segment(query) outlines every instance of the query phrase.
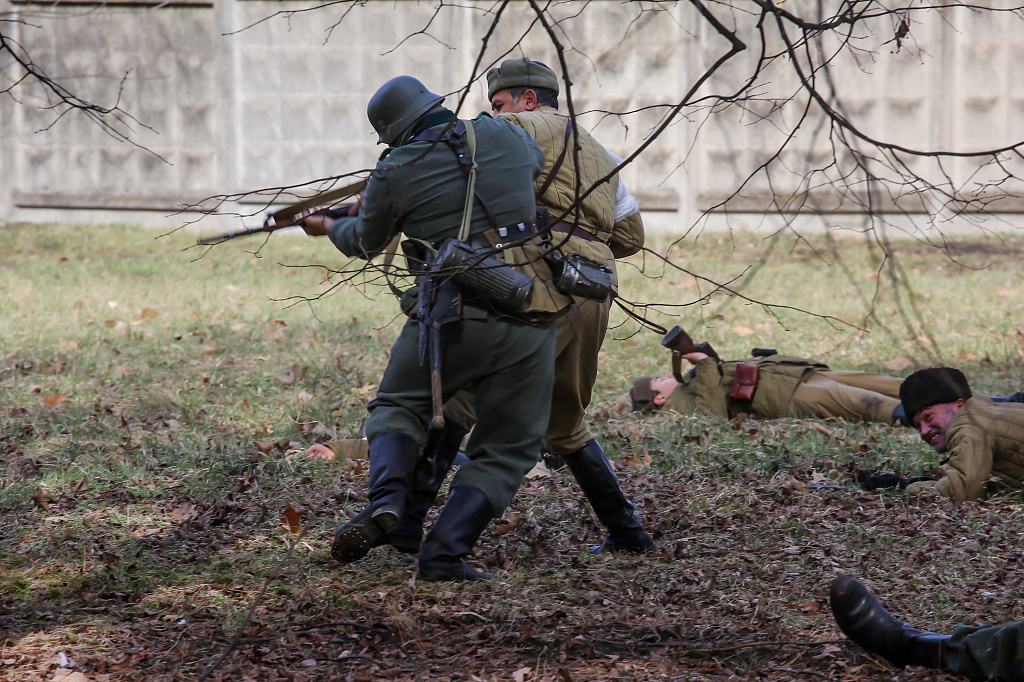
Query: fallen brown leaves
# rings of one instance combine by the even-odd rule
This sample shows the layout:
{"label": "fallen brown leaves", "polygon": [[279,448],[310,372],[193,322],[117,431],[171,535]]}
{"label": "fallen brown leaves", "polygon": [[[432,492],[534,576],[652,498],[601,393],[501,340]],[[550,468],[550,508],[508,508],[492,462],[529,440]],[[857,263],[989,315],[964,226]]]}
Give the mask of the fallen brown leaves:
{"label": "fallen brown leaves", "polygon": [[[334,523],[313,527],[309,550],[297,553],[254,610],[252,622],[208,680],[645,680],[943,679],[923,670],[895,671],[847,642],[831,621],[827,585],[835,573],[853,573],[875,588],[895,613],[921,627],[946,632],[953,623],[1021,616],[1014,596],[1024,551],[1008,539],[1022,517],[1019,507],[998,502],[958,505],[856,491],[789,488],[753,474],[740,483],[666,474],[649,468],[626,467],[619,476],[661,549],[654,557],[588,557],[583,546],[600,540],[602,532],[565,469],[528,481],[503,518],[487,529],[470,563],[500,575],[490,584],[431,584],[418,581],[413,560],[384,547],[350,567],[336,564],[326,554]],[[5,637],[0,680],[57,680],[57,651],[74,649],[74,670],[92,682],[120,679],[195,680],[236,636],[229,613],[245,611],[270,568],[253,566],[249,583],[228,585],[201,578],[223,558],[236,570],[269,551],[279,560],[285,545],[252,536],[260,521],[243,497],[232,503],[184,500],[169,506],[164,531],[137,537],[138,546],[97,549],[86,570],[123,570],[126,562],[167,561],[195,574],[191,587],[153,585],[123,594],[91,592],[37,605],[7,599],[0,608]],[[366,472],[343,470],[340,484],[353,490],[353,503],[341,516],[357,511]],[[312,519],[288,504],[280,522],[295,534]],[[243,547],[256,541],[257,555]]]}

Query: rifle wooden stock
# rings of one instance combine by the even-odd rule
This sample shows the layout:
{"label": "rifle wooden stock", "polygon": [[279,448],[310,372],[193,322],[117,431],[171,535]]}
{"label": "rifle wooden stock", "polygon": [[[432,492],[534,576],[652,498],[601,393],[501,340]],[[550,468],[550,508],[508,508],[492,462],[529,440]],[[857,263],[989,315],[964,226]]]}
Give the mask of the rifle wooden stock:
{"label": "rifle wooden stock", "polygon": [[713,358],[718,362],[722,361],[708,342],[695,343],[687,332],[676,324],[662,339],[661,344],[672,351],[672,357],[673,375],[677,381],[683,382],[681,367],[682,356],[694,352],[701,352]]}
{"label": "rifle wooden stock", "polygon": [[682,329],[680,325],[676,325],[662,338],[661,345],[668,348],[672,351],[681,354],[685,354],[693,351],[694,347],[694,342],[688,333]]}
{"label": "rifle wooden stock", "polygon": [[[335,205],[338,200],[346,198],[361,192],[366,186],[367,180],[361,180],[350,185],[323,193],[292,204],[267,215],[261,227],[240,230],[207,237],[197,238],[197,245],[212,245],[238,237],[247,235],[271,232],[298,224],[303,219],[305,211],[311,211],[320,207]],[[322,209],[312,212],[323,214],[331,209]]]}

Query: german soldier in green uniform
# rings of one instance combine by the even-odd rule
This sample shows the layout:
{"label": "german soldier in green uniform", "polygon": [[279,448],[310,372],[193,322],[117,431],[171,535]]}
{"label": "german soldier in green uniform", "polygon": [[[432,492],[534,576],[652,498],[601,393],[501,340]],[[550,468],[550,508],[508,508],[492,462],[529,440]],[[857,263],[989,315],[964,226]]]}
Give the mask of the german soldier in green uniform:
{"label": "german soldier in green uniform", "polygon": [[[386,538],[410,507],[419,504],[414,489],[436,466],[427,460],[436,448],[427,442],[440,437],[432,426],[432,364],[422,363],[421,341],[430,340],[428,354],[438,360],[443,398],[472,385],[479,419],[466,451],[470,459],[455,475],[448,501],[419,551],[419,575],[426,580],[478,580],[493,577],[462,562],[492,518],[501,515],[535,461],[548,418],[555,337],[552,322],[530,323],[505,310],[500,315],[486,298],[451,282],[451,274],[420,279],[420,301],[428,300],[401,330],[374,399],[368,405],[370,415],[365,426],[369,447],[369,505],[337,531],[331,552],[341,562],[356,561]],[[427,259],[446,239],[460,237],[471,240],[491,230],[534,230],[533,181],[543,169],[544,155],[535,141],[520,128],[485,115],[463,122],[441,104],[444,100],[413,77],[400,76],[385,83],[369,101],[367,114],[380,139],[390,147],[370,177],[357,215],[332,219],[312,215],[303,222],[308,234],[328,235],[339,250],[351,257],[372,258],[399,232],[416,241],[422,258]],[[543,296],[535,285],[531,297]],[[468,205],[465,228],[459,232]]]}

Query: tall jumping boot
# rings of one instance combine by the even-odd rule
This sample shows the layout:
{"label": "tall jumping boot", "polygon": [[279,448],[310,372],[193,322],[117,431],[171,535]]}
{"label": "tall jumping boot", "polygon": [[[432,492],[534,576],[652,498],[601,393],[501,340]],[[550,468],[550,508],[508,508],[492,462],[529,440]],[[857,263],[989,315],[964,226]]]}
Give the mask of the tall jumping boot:
{"label": "tall jumping boot", "polygon": [[419,551],[423,535],[423,526],[426,515],[435,502],[438,493],[448,471],[459,452],[459,448],[466,432],[461,426],[448,420],[440,431],[430,430],[423,456],[417,462],[413,473],[411,491],[406,503],[405,512],[398,524],[393,530],[380,536],[373,546],[390,545],[396,550],[404,553],[415,554]]}
{"label": "tall jumping boot", "polygon": [[414,469],[418,459],[418,446],[412,438],[400,432],[389,432],[376,437],[369,447],[369,505],[337,530],[331,549],[331,556],[341,563],[351,563],[364,557],[377,543],[380,537],[396,527],[405,510]]}
{"label": "tall jumping boot", "polygon": [[617,552],[640,553],[656,552],[657,548],[652,538],[642,527],[634,513],[634,507],[621,490],[615,472],[601,447],[595,439],[590,441],[580,449],[570,454],[563,455],[564,460],[591,505],[599,520],[609,531],[602,545],[589,547],[591,553]]}
{"label": "tall jumping boot", "polygon": [[889,423],[893,425],[899,424],[910,428],[914,428],[913,423],[908,418],[902,403],[898,403],[893,410],[892,415]]}
{"label": "tall jumping boot", "polygon": [[841,575],[834,579],[830,588],[830,603],[835,620],[843,632],[852,640],[868,651],[884,658],[896,667],[915,665],[938,669],[946,669],[945,644],[951,637],[920,631],[893,617],[878,601],[863,584],[851,576]]}
{"label": "tall jumping boot", "polygon": [[446,504],[423,543],[419,552],[419,577],[427,581],[479,581],[495,578],[494,574],[479,571],[465,564],[461,558],[470,554],[477,540],[494,515],[491,503],[484,493],[472,487],[460,486],[451,490]]}

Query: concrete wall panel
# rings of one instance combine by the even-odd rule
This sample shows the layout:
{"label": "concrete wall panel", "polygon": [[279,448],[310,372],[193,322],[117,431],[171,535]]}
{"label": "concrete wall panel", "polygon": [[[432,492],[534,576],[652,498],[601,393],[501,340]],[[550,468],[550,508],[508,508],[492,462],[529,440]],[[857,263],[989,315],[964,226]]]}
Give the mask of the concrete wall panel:
{"label": "concrete wall panel", "polygon": [[[126,119],[117,128],[160,157],[115,138],[84,117],[70,115],[45,132],[56,116],[39,90],[24,89],[18,103],[0,101],[0,121],[6,134],[0,144],[0,210],[15,219],[49,219],[61,215],[109,220],[110,215],[167,227],[167,212],[210,196],[289,186],[371,167],[381,150],[365,117],[366,101],[384,80],[400,73],[414,74],[456,106],[499,5],[472,1],[455,6],[404,0],[320,7],[297,0],[183,0],[159,7],[72,2],[55,6],[0,0],[0,10],[27,21],[9,25],[40,65],[84,97],[111,106],[121,89],[121,107],[145,125]],[[910,33],[897,44],[891,16],[856,29],[849,50],[813,75],[822,93],[865,134],[909,146],[967,150],[1013,142],[1024,128],[1024,70],[1024,32],[1014,15],[947,10],[942,14],[911,14]],[[828,183],[853,168],[854,159],[842,150],[833,164],[836,131],[820,124],[820,107],[802,96],[792,65],[782,57],[767,62],[754,83],[758,99],[710,110],[702,101],[684,111],[622,176],[652,217],[647,223],[680,229],[701,222],[701,213],[741,187],[734,212],[751,211],[749,219],[717,217],[707,224],[764,224],[759,213],[774,205],[790,205],[796,192],[812,191],[810,204],[822,211],[858,212],[862,186],[845,195],[831,190]],[[688,89],[730,46],[688,4],[595,2],[551,5],[573,81],[572,98],[582,124],[623,158],[645,143]],[[486,46],[481,69],[510,56],[528,55],[561,70],[556,52],[527,2],[512,2]],[[703,95],[729,95],[743,84],[761,50],[752,15],[739,3],[736,10],[712,6],[725,25],[738,31],[749,46],[700,90]],[[941,166],[958,192],[1000,179],[998,166],[978,171],[976,159],[946,159]],[[479,71],[460,112],[468,117],[488,108],[483,71]],[[806,108],[811,117],[769,174],[751,172],[772,159]],[[762,34],[768,55],[801,38],[791,27],[785,37],[768,21]],[[900,160],[913,172],[936,174],[935,161],[908,156]],[[896,177],[877,157],[866,160],[880,177]],[[238,213],[259,213],[261,198],[237,205]],[[821,55],[839,50],[838,40],[824,40]],[[915,210],[940,210],[922,203]]]}

